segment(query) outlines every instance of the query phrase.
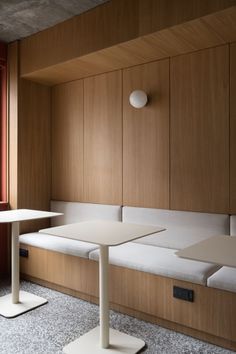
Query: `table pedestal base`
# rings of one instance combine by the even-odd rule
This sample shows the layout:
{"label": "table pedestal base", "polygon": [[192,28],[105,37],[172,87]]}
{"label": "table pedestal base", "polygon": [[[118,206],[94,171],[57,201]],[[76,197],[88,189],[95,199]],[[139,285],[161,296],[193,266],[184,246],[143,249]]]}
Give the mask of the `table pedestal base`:
{"label": "table pedestal base", "polygon": [[24,291],[20,291],[19,296],[20,300],[19,303],[15,304],[12,303],[12,294],[10,294],[0,297],[0,315],[9,318],[15,317],[28,311],[35,308],[47,303],[47,300],[45,299],[30,293]]}
{"label": "table pedestal base", "polygon": [[63,353],[70,354],[86,353],[91,354],[123,354],[125,353],[130,354],[134,354],[138,352],[145,346],[145,342],[142,340],[120,332],[116,330],[110,329],[110,344],[108,348],[104,349],[100,347],[100,337],[99,333],[100,327],[97,327],[87,333],[76,340],[72,342],[63,348]]}

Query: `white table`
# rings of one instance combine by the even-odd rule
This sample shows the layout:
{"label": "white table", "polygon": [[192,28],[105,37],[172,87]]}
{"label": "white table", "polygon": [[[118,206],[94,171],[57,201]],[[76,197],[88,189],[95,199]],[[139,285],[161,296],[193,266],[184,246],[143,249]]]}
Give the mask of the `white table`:
{"label": "white table", "polygon": [[236,267],[236,236],[221,235],[223,236],[215,236],[202,241],[186,248],[176,252],[176,255],[183,258],[211,263],[223,266]]}
{"label": "white table", "polygon": [[11,281],[12,285],[12,293],[4,296],[0,297],[0,315],[9,318],[15,317],[28,311],[32,309],[47,303],[47,300],[35,295],[29,293],[24,291],[20,291],[19,286],[19,225],[20,221],[39,219],[53,217],[63,214],[57,213],[49,212],[25,209],[19,209],[15,210],[4,211],[0,212],[0,223],[11,223],[11,251],[12,265],[11,269],[12,279]]}
{"label": "white table", "polygon": [[69,354],[75,354],[82,353],[95,354],[102,353],[111,354],[125,353],[132,354],[136,353],[145,346],[145,341],[109,328],[109,305],[108,282],[109,248],[109,246],[115,246],[155,233],[166,230],[157,226],[141,225],[107,221],[89,221],[41,230],[40,232],[86,242],[93,243],[99,245],[100,250],[99,265],[99,287],[100,309],[100,326],[95,328],[71,343],[64,347],[63,352]]}

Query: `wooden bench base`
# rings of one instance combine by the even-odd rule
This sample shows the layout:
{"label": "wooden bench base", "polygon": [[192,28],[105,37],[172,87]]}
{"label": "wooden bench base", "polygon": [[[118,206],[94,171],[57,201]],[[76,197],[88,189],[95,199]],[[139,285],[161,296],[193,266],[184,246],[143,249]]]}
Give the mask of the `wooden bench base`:
{"label": "wooden bench base", "polygon": [[[191,283],[120,267],[110,265],[110,301],[112,309],[162,326],[209,342],[236,351],[236,293],[211,288]],[[29,251],[29,258],[21,258],[21,272],[24,279],[30,280],[42,285],[91,302],[98,303],[98,262],[78,257],[71,256],[26,245],[20,245]],[[173,298],[173,285],[194,290],[194,303]]]}

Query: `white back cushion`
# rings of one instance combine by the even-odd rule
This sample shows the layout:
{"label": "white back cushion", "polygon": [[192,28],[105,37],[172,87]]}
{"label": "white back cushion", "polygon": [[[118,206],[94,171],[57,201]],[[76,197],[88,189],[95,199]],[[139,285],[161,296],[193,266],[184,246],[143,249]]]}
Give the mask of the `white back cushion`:
{"label": "white back cushion", "polygon": [[157,225],[165,227],[167,230],[161,233],[145,237],[135,241],[135,242],[163,247],[177,249],[181,249],[208,238],[217,235],[229,234],[229,216],[221,214],[213,214],[194,212],[177,211],[169,210],[155,209],[131,207],[123,207],[123,221],[126,222],[144,224]]}
{"label": "white back cushion", "polygon": [[230,235],[235,236],[236,236],[236,215],[231,215],[230,218]]}
{"label": "white back cushion", "polygon": [[73,223],[85,221],[90,220],[100,220],[121,221],[121,207],[119,206],[96,204],[73,202],[51,201],[51,210],[64,213],[64,215],[51,219],[51,225],[56,226]]}

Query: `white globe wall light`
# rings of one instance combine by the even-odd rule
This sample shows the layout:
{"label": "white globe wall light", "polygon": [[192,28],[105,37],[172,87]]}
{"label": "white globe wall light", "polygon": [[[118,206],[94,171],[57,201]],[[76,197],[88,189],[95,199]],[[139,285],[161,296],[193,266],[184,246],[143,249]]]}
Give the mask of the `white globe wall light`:
{"label": "white globe wall light", "polygon": [[135,108],[142,108],[147,105],[148,99],[147,95],[144,91],[140,90],[136,90],[132,92],[129,97],[129,101],[132,107],[133,106]]}

